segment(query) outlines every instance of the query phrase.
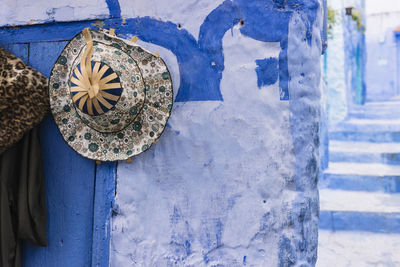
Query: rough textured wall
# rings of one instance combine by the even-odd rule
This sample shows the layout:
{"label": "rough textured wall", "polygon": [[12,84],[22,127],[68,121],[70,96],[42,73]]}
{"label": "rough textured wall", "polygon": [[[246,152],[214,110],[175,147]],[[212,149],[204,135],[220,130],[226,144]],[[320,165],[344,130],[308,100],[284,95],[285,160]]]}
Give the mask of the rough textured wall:
{"label": "rough textured wall", "polygon": [[[163,136],[149,151],[135,158],[131,164],[119,162],[116,186],[116,197],[111,225],[110,266],[307,266],[316,264],[317,250],[318,193],[317,188],[320,103],[320,66],[322,13],[321,0],[265,0],[253,1],[237,0],[145,1],[113,0],[84,2],[72,0],[35,2],[0,0],[2,5],[0,25],[19,25],[66,21],[112,18],[103,22],[107,28],[117,23],[117,35],[128,38],[136,35],[140,38],[139,43],[150,50],[161,54],[171,71],[175,90],[175,102],[170,120]],[[42,31],[57,30],[57,35],[69,36],[94,23],[84,21],[71,26],[67,24],[45,25]],[[51,31],[38,39],[29,28],[20,28],[31,42],[50,40]],[[112,172],[96,177],[97,181],[113,178]],[[107,240],[107,236],[93,239],[93,251],[98,245],[95,240]],[[50,255],[42,253],[44,261],[57,253],[49,251]],[[102,202],[94,201],[95,209],[103,209]],[[93,229],[100,228],[95,215]],[[59,250],[66,251],[61,239]],[[94,258],[107,258],[92,252]],[[58,36],[57,41],[69,39]],[[107,163],[97,168],[107,168]]]}
{"label": "rough textured wall", "polygon": [[109,16],[109,10],[105,0],[93,0],[89,1],[73,0],[59,0],[55,1],[39,0],[35,1],[23,0],[1,0],[0,19],[0,26],[9,25],[17,25],[36,24],[55,21],[75,21],[80,20],[105,18]]}
{"label": "rough textured wall", "polygon": [[[110,264],[114,266],[307,266],[315,264],[317,252],[318,191],[317,193],[320,93],[319,94],[322,14],[320,3],[316,1],[198,1],[140,2],[134,5],[127,1],[121,1],[121,12],[128,17],[150,16],[149,20],[170,21],[174,27],[164,28],[162,34],[166,36],[165,42],[158,41],[159,46],[142,42],[141,44],[153,51],[159,51],[171,69],[177,97],[168,126],[157,144],[147,152],[134,158],[131,164],[120,162],[118,168],[115,206],[112,221]],[[156,37],[147,35],[145,42]],[[191,51],[189,56],[183,55],[185,50]],[[220,94],[209,94],[214,90]]]}

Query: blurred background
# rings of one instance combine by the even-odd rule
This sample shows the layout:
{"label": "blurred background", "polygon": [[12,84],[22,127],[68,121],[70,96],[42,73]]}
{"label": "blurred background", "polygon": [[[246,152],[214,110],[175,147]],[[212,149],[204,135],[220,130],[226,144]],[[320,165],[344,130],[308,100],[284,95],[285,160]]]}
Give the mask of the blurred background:
{"label": "blurred background", "polygon": [[317,266],[400,266],[400,100],[400,0],[328,0],[327,24],[328,46],[323,59],[323,98],[325,102],[325,124],[322,132],[324,136],[321,157],[322,172],[320,177],[320,222],[318,259]]}

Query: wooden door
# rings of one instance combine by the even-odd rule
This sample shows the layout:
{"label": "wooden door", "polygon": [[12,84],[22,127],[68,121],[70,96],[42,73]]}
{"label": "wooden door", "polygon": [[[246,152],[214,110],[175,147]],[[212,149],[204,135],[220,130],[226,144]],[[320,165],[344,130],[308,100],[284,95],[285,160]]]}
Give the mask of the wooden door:
{"label": "wooden door", "polygon": [[[116,163],[104,163],[97,166],[94,161],[84,158],[71,149],[63,139],[50,113],[49,113],[41,124],[41,140],[46,189],[46,202],[48,218],[47,223],[48,246],[44,248],[37,247],[27,243],[24,248],[23,257],[23,262],[26,267],[66,266],[70,267],[91,266],[108,266],[108,256],[109,234],[106,222],[109,220],[114,196],[114,180]],[[48,77],[54,63],[67,42],[63,40],[51,41],[40,41],[40,36],[35,36],[38,41],[30,41],[25,35],[21,34],[21,41],[17,35],[8,43],[0,33],[0,44],[6,49],[18,56],[26,63],[38,70]]]}

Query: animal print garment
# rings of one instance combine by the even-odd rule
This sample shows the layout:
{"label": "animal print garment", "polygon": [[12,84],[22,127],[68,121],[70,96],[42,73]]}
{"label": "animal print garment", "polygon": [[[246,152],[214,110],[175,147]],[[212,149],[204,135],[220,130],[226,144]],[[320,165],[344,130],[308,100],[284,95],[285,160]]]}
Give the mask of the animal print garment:
{"label": "animal print garment", "polygon": [[22,60],[18,58],[14,55],[0,47],[0,154],[15,143],[20,140],[27,131],[31,129],[40,122],[49,109],[48,84],[46,77],[31,67],[24,64]]}

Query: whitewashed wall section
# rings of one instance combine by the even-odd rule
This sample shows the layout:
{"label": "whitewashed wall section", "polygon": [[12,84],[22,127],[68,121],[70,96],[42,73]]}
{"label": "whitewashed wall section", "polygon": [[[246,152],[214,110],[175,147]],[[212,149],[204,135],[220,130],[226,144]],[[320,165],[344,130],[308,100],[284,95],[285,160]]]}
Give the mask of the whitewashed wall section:
{"label": "whitewashed wall section", "polygon": [[105,0],[93,0],[89,1],[73,0],[55,0],[57,1],[39,0],[32,1],[26,0],[0,0],[0,26],[10,26],[32,24],[37,24],[54,21],[71,21],[91,19],[107,18],[109,15],[109,9]]}
{"label": "whitewashed wall section", "polygon": [[345,55],[343,25],[343,14],[346,5],[341,0],[329,0],[329,7],[336,11],[336,15],[335,17],[337,21],[331,30],[331,38],[329,39],[329,43],[326,54],[326,80],[328,88],[327,99],[328,104],[329,122],[330,127],[334,126],[345,119],[348,113],[348,109],[345,74]]}
{"label": "whitewashed wall section", "polygon": [[[110,266],[302,266],[315,265],[317,241],[318,192],[316,187],[318,168],[318,144],[320,61],[321,45],[320,35],[321,15],[316,20],[308,32],[310,21],[300,12],[292,12],[288,35],[289,85],[290,97],[289,101],[281,100],[280,78],[270,85],[260,86],[256,61],[264,58],[278,60],[283,47],[280,42],[259,41],[242,34],[240,24],[225,32],[222,39],[224,66],[220,87],[223,101],[180,101],[175,103],[168,126],[157,144],[147,152],[137,157],[129,164],[120,161],[118,168],[115,206],[111,229]],[[128,17],[143,17],[148,15],[166,21],[170,20],[197,36],[204,19],[218,3],[196,2],[181,3],[175,0],[168,4],[154,1],[144,2],[134,6],[127,1],[121,1],[121,12]],[[180,87],[179,62],[171,51],[153,44],[141,42],[147,49],[160,52],[171,70],[176,93]],[[188,67],[195,75],[202,70]],[[194,13],[188,17],[188,10]]]}
{"label": "whitewashed wall section", "polygon": [[176,96],[171,118],[163,136],[149,151],[135,158],[130,165],[120,161],[118,169],[115,204],[111,223],[110,266],[307,266],[315,264],[317,253],[318,192],[316,187],[318,170],[318,146],[320,64],[322,16],[322,1],[314,0],[206,1],[130,1],[126,0],[86,1],[67,0],[38,2],[1,0],[0,25],[19,25],[107,18],[112,17],[116,20],[105,21],[107,27],[118,21],[117,33],[126,38],[137,34],[141,39],[140,44],[162,55],[171,71]]}

